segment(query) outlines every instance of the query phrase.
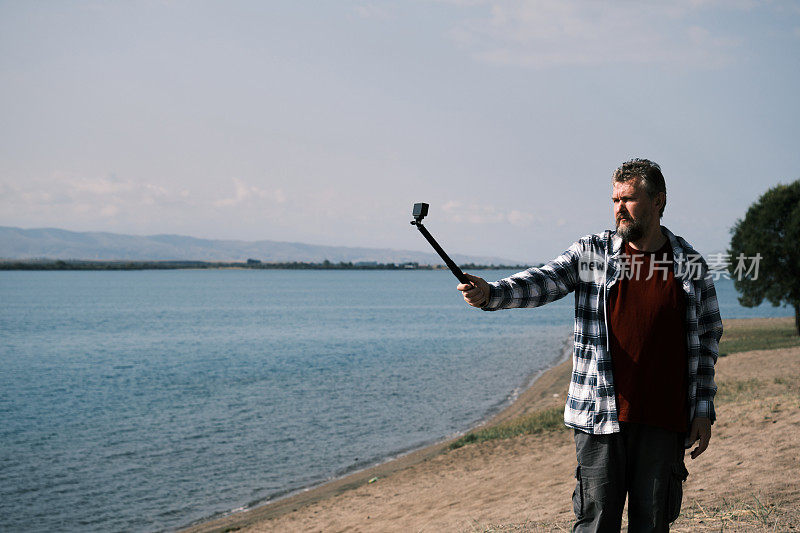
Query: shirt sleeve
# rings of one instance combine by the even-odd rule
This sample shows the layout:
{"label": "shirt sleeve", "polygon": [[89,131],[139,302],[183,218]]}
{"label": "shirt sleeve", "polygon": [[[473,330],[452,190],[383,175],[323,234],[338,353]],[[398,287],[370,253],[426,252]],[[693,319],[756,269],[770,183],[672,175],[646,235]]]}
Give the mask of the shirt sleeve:
{"label": "shirt sleeve", "polygon": [[583,245],[579,241],[553,260],[540,267],[533,267],[498,281],[489,283],[490,287],[490,297],[482,309],[488,311],[494,311],[502,309],[537,307],[561,298],[574,290],[578,281],[578,263],[582,254]]}
{"label": "shirt sleeve", "polygon": [[719,348],[719,341],[723,332],[723,327],[713,280],[710,275],[706,275],[702,282],[700,294],[700,306],[698,320],[698,335],[700,343],[699,362],[697,374],[697,401],[695,417],[707,417],[713,422],[716,418],[713,401],[717,390],[714,378],[715,374],[714,366],[718,358]]}

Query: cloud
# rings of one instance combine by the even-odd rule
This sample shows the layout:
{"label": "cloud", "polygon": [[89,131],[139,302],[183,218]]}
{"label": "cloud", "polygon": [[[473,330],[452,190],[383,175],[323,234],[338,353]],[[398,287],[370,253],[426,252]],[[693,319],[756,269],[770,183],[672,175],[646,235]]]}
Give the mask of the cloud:
{"label": "cloud", "polygon": [[223,194],[208,185],[170,187],[154,182],[118,177],[112,174],[105,176],[87,176],[57,170],[49,176],[24,180],[10,178],[0,180],[0,224],[18,226],[42,227],[47,226],[110,230],[120,230],[126,232],[161,232],[166,227],[179,229],[187,227],[188,221],[201,219],[211,224],[224,225],[231,217],[231,211],[235,210],[237,215],[257,216],[265,220],[274,220],[283,215],[288,201],[282,189],[264,189],[237,178],[216,183],[228,186],[229,194]]}
{"label": "cloud", "polygon": [[173,203],[178,198],[168,190],[157,184],[120,179],[113,175],[102,177],[78,176],[58,170],[48,177],[0,184],[3,193],[0,204],[6,214],[42,215],[49,213],[56,217],[65,217],[71,214],[112,218],[127,211],[134,214],[143,206],[155,206]]}
{"label": "cloud", "polygon": [[524,212],[516,210],[513,210],[507,214],[507,219],[512,225],[524,227],[532,225],[535,219],[531,213]]}
{"label": "cloud", "polygon": [[83,193],[96,196],[103,196],[129,193],[138,186],[131,181],[125,182],[118,181],[114,178],[71,178],[57,174],[56,179],[69,185],[70,190],[79,193]]}
{"label": "cloud", "polygon": [[715,22],[715,16],[724,11],[743,12],[759,8],[766,4],[752,0],[678,0],[671,2],[636,2],[628,0],[613,2],[598,2],[587,0],[485,0],[479,7],[463,8],[482,15],[458,22],[450,31],[450,37],[477,60],[500,65],[528,66],[537,68],[568,65],[641,64],[675,64],[702,67],[726,65],[736,60],[737,52],[742,45],[739,37],[725,32]]}
{"label": "cloud", "polygon": [[100,215],[104,217],[113,217],[118,214],[120,209],[117,205],[108,205],[101,208],[100,211]]}
{"label": "cloud", "polygon": [[234,178],[234,193],[232,197],[217,200],[212,203],[216,207],[226,207],[239,206],[243,204],[247,204],[253,201],[267,200],[273,203],[281,204],[286,202],[286,197],[283,191],[280,189],[269,191],[253,186],[248,185],[240,179]]}
{"label": "cloud", "polygon": [[[221,238],[286,239],[289,234],[286,229],[302,226],[310,214],[306,205],[292,206],[290,197],[278,188],[260,187],[244,179],[225,179],[209,182],[177,183],[168,186],[165,181],[148,181],[111,175],[96,177],[61,171],[50,175],[24,179],[0,177],[0,225],[27,227],[55,227],[86,231],[111,231],[136,234],[171,233],[207,235]],[[341,215],[337,212],[335,217],[327,216],[319,224],[329,228]]]}
{"label": "cloud", "polygon": [[536,220],[533,214],[517,210],[509,210],[503,209],[490,205],[479,205],[475,204],[465,205],[457,201],[451,201],[444,204],[442,208],[450,221],[457,223],[468,223],[481,225],[492,223],[509,223],[516,226],[526,227],[532,225]]}
{"label": "cloud", "polygon": [[353,7],[353,11],[359,18],[368,19],[387,20],[392,18],[392,14],[390,10],[387,6],[380,6],[370,3],[363,2]]}

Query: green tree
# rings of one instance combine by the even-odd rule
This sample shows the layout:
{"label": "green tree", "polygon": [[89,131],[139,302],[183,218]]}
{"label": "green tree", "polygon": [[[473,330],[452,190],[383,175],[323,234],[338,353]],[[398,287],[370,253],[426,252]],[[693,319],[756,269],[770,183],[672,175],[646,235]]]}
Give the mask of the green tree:
{"label": "green tree", "polygon": [[[766,299],[775,306],[786,304],[794,308],[796,331],[800,336],[800,179],[788,185],[779,185],[770,189],[751,205],[743,219],[739,219],[731,230],[732,236],[729,252],[731,260],[730,269],[742,305],[752,307],[759,305]],[[753,258],[757,253],[761,256],[756,277],[753,272],[743,276],[739,257]]]}

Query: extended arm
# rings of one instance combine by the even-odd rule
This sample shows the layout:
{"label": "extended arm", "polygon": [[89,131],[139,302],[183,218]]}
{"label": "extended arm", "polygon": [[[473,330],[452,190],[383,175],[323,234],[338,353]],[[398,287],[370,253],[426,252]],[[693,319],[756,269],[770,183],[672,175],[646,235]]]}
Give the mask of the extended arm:
{"label": "extended arm", "polygon": [[462,291],[465,301],[470,305],[489,311],[511,308],[536,307],[559,299],[575,289],[578,281],[577,270],[583,244],[579,240],[567,250],[556,258],[541,267],[531,268],[495,282],[488,283],[481,278],[467,274],[471,284],[458,284],[457,289]]}
{"label": "extended arm", "polygon": [[690,431],[689,444],[699,441],[698,445],[691,453],[692,460],[704,452],[708,445],[711,435],[711,426],[716,417],[714,406],[714,399],[717,388],[714,381],[715,371],[714,367],[718,357],[718,348],[723,329],[714,285],[709,275],[702,282],[698,320],[698,333],[700,344],[700,349],[697,380],[697,403],[694,417]]}

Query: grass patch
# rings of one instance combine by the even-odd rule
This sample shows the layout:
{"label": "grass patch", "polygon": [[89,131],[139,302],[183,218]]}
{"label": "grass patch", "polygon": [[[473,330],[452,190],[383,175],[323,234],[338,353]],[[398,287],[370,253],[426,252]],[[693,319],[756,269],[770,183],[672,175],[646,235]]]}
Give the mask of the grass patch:
{"label": "grass patch", "polygon": [[481,524],[475,520],[470,528],[462,531],[465,533],[553,533],[558,532],[569,533],[571,530],[572,522],[563,520],[555,522],[547,522],[527,520],[525,522],[510,524]]}
{"label": "grass patch", "polygon": [[696,501],[685,504],[680,516],[671,529],[677,532],[702,531],[781,532],[794,530],[800,518],[800,510],[795,506],[782,506],[774,502],[767,501],[761,496],[752,494],[748,497],[732,501],[723,499],[720,504],[712,506],[704,506]]}
{"label": "grass patch", "polygon": [[718,383],[718,388],[715,400],[721,403],[737,403],[766,398],[782,398],[795,399],[800,398],[800,377],[794,376],[777,377],[770,380],[752,378],[741,380],[727,380]]}
{"label": "grass patch", "polygon": [[732,380],[724,381],[719,383],[717,392],[715,399],[720,402],[735,402],[752,399],[765,389],[766,382],[755,378],[743,380]]}
{"label": "grass patch", "polygon": [[500,439],[505,439],[525,434],[535,434],[566,429],[563,420],[563,407],[551,407],[492,426],[475,430],[468,433],[450,444],[450,449],[455,449],[471,443]]}
{"label": "grass patch", "polygon": [[793,322],[787,320],[760,327],[746,326],[736,326],[725,329],[719,346],[720,356],[739,352],[800,346],[800,336],[796,333]]}

